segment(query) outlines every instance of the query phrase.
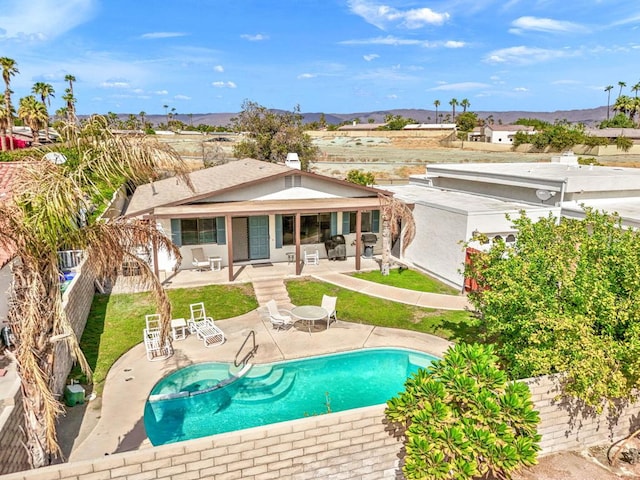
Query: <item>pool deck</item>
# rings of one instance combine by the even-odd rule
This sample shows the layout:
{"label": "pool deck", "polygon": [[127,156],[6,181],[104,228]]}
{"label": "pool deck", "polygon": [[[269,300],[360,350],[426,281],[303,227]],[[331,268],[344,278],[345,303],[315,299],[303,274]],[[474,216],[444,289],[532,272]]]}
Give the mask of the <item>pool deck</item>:
{"label": "pool deck", "polygon": [[59,430],[61,444],[66,457],[71,461],[93,459],[109,454],[152,447],[146,436],[142,417],[147,397],[155,383],[172,371],[199,362],[210,361],[233,362],[237,352],[251,331],[254,331],[258,350],[251,363],[264,363],[365,348],[392,346],[414,349],[439,356],[450,346],[450,342],[434,336],[397,329],[377,327],[340,321],[332,323],[329,329],[314,329],[311,334],[305,326],[297,326],[285,331],[277,331],[254,310],[242,316],[215,322],[225,333],[227,340],[220,346],[205,348],[202,342],[193,335],[188,335],[185,340],[174,341],[174,355],[167,360],[150,362],[146,360],[146,353],[142,344],[136,346],[120,358],[111,369],[107,377],[102,398],[69,408],[67,417],[61,424]]}
{"label": "pool deck", "polygon": [[[144,428],[143,415],[146,399],[155,383],[168,374],[180,368],[196,363],[210,361],[233,362],[238,351],[250,332],[254,331],[258,350],[251,362],[258,364],[359,349],[390,346],[414,349],[441,357],[451,343],[439,337],[398,329],[393,329],[340,321],[332,323],[328,330],[321,323],[310,333],[306,326],[298,324],[286,331],[275,331],[270,323],[255,310],[238,317],[215,321],[225,334],[225,344],[208,348],[194,335],[188,335],[186,339],[173,342],[174,354],[167,360],[151,362],[147,360],[144,345],[140,343],[122,356],[109,371],[102,396],[79,405],[66,408],[66,415],[58,421],[58,438],[65,461],[74,461],[93,459],[109,454],[151,447]],[[350,258],[342,262],[331,262],[322,258],[318,266],[305,266],[302,275],[312,277],[369,295],[424,307],[462,310],[470,308],[466,296],[430,294],[389,287],[357,279],[343,273],[355,271],[355,260]],[[228,270],[198,272],[186,269],[164,280],[165,288],[189,287],[208,284],[253,283],[268,279],[301,278],[295,275],[295,264],[284,262],[266,266],[239,266],[233,280],[229,282]],[[362,259],[361,269],[365,271],[380,268],[377,259]],[[114,287],[114,293],[135,291],[135,285],[124,282]]]}

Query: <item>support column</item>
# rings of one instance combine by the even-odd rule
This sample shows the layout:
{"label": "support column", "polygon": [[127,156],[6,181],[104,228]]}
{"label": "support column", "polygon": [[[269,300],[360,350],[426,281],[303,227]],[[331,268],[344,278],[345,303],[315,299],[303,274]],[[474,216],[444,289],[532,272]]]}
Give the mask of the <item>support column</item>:
{"label": "support column", "polygon": [[356,210],[356,244],[355,255],[356,255],[355,262],[355,266],[357,272],[361,269],[361,222],[362,214],[361,210]]}
{"label": "support column", "polygon": [[233,255],[233,240],[232,221],[232,217],[229,215],[225,215],[225,223],[227,247],[228,266],[229,276],[229,282],[232,282],[234,278]]}
{"label": "support column", "polygon": [[302,270],[302,265],[300,253],[300,235],[301,217],[300,213],[296,213],[295,218],[295,251],[296,271],[296,275],[300,275]]}

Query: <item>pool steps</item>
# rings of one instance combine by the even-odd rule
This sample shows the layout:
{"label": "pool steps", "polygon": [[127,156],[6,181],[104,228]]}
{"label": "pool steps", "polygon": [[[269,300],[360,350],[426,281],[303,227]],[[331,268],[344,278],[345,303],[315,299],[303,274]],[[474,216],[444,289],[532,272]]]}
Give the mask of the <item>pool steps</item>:
{"label": "pool steps", "polygon": [[148,400],[152,402],[166,400],[189,397],[206,393],[217,390],[229,385],[243,377],[251,370],[253,364],[246,363],[241,370],[225,379],[208,388],[195,391],[183,391],[150,395]]}
{"label": "pool steps", "polygon": [[268,384],[264,382],[248,383],[235,394],[233,401],[244,404],[264,403],[276,400],[286,395],[291,389],[295,380],[296,376],[295,372],[289,372],[285,374],[283,370],[278,370],[278,374],[270,376]]}

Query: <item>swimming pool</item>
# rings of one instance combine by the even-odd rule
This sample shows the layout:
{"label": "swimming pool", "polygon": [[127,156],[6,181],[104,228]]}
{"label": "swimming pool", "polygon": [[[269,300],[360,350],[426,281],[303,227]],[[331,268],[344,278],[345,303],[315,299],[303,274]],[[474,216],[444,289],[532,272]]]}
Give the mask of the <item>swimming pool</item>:
{"label": "swimming pool", "polygon": [[416,351],[393,348],[368,349],[268,364],[254,365],[245,376],[220,388],[215,388],[220,381],[226,381],[230,375],[229,364],[219,363],[196,364],[177,371],[160,380],[154,387],[145,405],[144,422],[147,434],[153,445],[161,445],[210,435],[317,415],[384,403],[402,390],[406,379],[421,367],[427,367],[436,357]]}

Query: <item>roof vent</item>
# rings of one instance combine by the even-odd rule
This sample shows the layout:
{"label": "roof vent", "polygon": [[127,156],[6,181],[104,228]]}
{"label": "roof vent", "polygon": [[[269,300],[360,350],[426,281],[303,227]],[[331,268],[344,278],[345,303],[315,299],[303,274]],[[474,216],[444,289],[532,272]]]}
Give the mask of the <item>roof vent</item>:
{"label": "roof vent", "polygon": [[297,153],[288,153],[285,161],[285,165],[289,167],[294,169],[301,170],[301,163],[300,161]]}

